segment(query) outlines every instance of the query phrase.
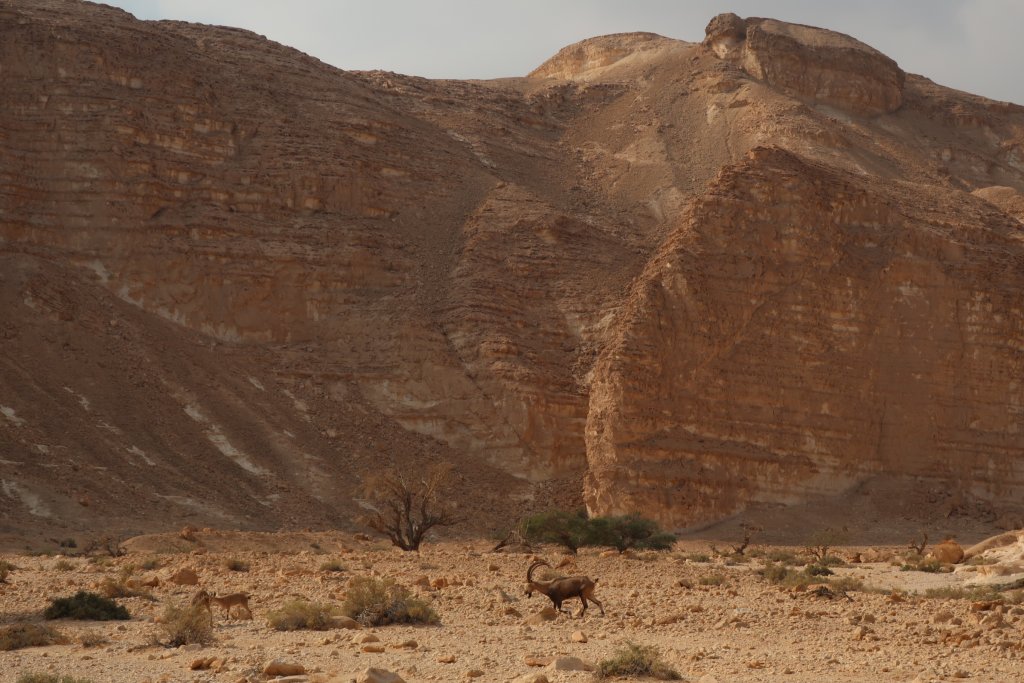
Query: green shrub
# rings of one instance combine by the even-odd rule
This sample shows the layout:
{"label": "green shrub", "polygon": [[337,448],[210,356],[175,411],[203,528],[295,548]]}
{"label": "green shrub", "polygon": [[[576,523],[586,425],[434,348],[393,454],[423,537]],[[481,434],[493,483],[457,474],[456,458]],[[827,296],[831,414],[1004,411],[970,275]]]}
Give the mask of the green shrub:
{"label": "green shrub", "polygon": [[250,566],[248,563],[236,558],[232,558],[225,561],[224,565],[228,570],[238,572],[249,572]]}
{"label": "green shrub", "polygon": [[44,625],[28,623],[18,623],[0,628],[0,651],[9,651],[28,647],[43,646],[67,642],[59,632],[52,628]]}
{"label": "green shrub", "polygon": [[816,564],[807,566],[804,571],[808,576],[817,577],[826,576],[830,576],[835,573],[826,566]]}
{"label": "green shrub", "polygon": [[33,673],[22,673],[15,683],[91,683],[91,679],[77,678],[67,675],[61,675],[45,673]]}
{"label": "green shrub", "polygon": [[54,599],[44,612],[44,618],[49,619],[68,618],[82,620],[126,620],[130,618],[126,609],[112,600],[97,594],[83,591],[79,591],[73,597]]}
{"label": "green shrub", "polygon": [[650,677],[660,680],[680,680],[681,676],[666,663],[661,660],[659,650],[653,646],[642,646],[632,642],[626,642],[624,646],[615,652],[612,658],[600,662],[597,671],[597,678],[606,678],[614,676],[643,676]]}
{"label": "green shrub", "polygon": [[189,644],[208,644],[214,641],[211,615],[204,605],[190,605],[181,607],[169,604],[165,609],[160,621],[160,629],[167,638],[166,646],[177,647]]}
{"label": "green shrub", "polygon": [[320,603],[316,603],[300,600],[295,600],[284,604],[280,609],[269,612],[267,618],[271,627],[279,631],[291,631],[304,629],[321,631],[330,629],[334,623],[334,618],[339,610],[335,607]]}
{"label": "green shrub", "polygon": [[663,531],[656,521],[631,514],[627,515],[591,518],[588,522],[589,527],[585,541],[586,545],[606,545],[616,548],[621,553],[628,549],[670,550],[676,540],[675,535]]}
{"label": "green shrub", "polygon": [[572,512],[561,510],[552,510],[533,515],[525,519],[522,524],[522,536],[529,544],[546,543],[551,543],[563,546],[575,555],[579,548],[593,543],[591,527],[584,511]]}
{"label": "green shrub", "polygon": [[411,623],[434,624],[439,623],[439,617],[426,601],[413,596],[407,588],[398,585],[390,578],[380,579],[369,577],[354,577],[350,582],[345,602],[342,607],[342,613],[368,626],[377,626],[395,623]]}

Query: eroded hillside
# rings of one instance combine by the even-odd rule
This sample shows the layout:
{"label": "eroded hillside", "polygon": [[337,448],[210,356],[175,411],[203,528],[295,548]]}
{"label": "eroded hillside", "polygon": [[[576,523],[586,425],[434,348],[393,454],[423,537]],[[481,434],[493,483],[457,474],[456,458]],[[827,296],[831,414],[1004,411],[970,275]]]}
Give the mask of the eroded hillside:
{"label": "eroded hillside", "polygon": [[357,513],[361,477],[392,460],[407,468],[440,458],[458,463],[457,499],[480,530],[527,509],[584,502],[595,512],[641,511],[675,527],[705,523],[758,503],[789,503],[841,493],[879,476],[983,500],[994,510],[1011,506],[1021,493],[1024,245],[1024,109],[939,87],[846,35],[769,20],[718,16],[702,46],[644,33],[605,36],[568,47],[526,77],[489,82],[434,81],[382,72],[345,72],[246,31],[173,22],[142,22],[106,6],[38,0],[0,3],[0,297],[0,474],[6,533],[162,528],[186,516],[204,524],[253,528],[343,525]]}

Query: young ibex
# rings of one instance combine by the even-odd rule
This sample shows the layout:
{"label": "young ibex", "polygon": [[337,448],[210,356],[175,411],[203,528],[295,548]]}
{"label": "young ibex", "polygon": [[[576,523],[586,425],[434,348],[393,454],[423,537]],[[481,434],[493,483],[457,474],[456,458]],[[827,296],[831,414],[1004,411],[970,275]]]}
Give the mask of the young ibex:
{"label": "young ibex", "polygon": [[240,605],[244,608],[252,619],[252,614],[248,603],[249,595],[245,593],[236,593],[218,597],[210,594],[205,590],[200,590],[193,598],[191,602],[193,606],[199,605],[206,608],[209,613],[212,621],[212,614],[211,603],[220,606],[225,613],[230,616],[230,611],[233,606]]}
{"label": "young ibex", "polygon": [[534,590],[549,597],[557,610],[562,611],[562,602],[567,599],[577,597],[582,601],[582,607],[579,616],[583,616],[588,606],[588,600],[593,601],[601,610],[601,614],[604,615],[603,604],[593,596],[597,580],[592,580],[585,576],[576,576],[559,578],[548,581],[534,580],[532,575],[534,570],[540,566],[551,566],[545,560],[536,560],[529,566],[526,577],[527,585],[526,596],[531,597]]}

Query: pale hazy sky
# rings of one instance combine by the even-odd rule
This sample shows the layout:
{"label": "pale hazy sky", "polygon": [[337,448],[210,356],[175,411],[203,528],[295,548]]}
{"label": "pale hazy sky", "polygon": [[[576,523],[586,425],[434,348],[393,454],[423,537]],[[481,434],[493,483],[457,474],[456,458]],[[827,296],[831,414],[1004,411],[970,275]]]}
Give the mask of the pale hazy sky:
{"label": "pale hazy sky", "polygon": [[891,56],[906,71],[922,74],[941,84],[998,99],[1024,104],[1024,0],[501,0],[171,0],[105,0],[143,19],[174,19],[242,27],[315,56],[325,62],[344,69],[380,69],[433,78],[485,78],[524,75],[562,47],[590,36],[629,31],[649,31],[689,41],[700,41],[709,18],[727,10],[743,16],[762,16],[834,29],[853,36]]}

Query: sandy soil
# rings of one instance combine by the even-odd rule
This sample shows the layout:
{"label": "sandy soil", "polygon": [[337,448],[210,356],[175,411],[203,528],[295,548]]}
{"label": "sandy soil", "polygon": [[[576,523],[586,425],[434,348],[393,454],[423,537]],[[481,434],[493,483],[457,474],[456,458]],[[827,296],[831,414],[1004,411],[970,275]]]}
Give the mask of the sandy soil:
{"label": "sandy soil", "polygon": [[[3,681],[31,671],[70,674],[93,681],[263,681],[262,667],[273,658],[301,664],[308,674],[288,681],[350,681],[369,666],[396,672],[407,681],[509,681],[537,672],[553,682],[592,681],[591,672],[550,670],[549,658],[572,656],[595,665],[628,641],[659,647],[664,659],[690,681],[944,681],[948,680],[1011,681],[1024,679],[1021,643],[1024,608],[1009,604],[992,606],[965,598],[924,598],[925,589],[963,585],[963,574],[903,571],[889,562],[856,564],[835,569],[837,576],[854,578],[877,590],[857,590],[830,598],[773,585],[757,574],[762,558],[730,566],[723,557],[704,558],[706,542],[681,543],[672,552],[619,556],[586,549],[576,559],[578,571],[599,579],[597,593],[607,611],[603,617],[593,604],[584,617],[559,615],[553,621],[525,622],[549,604],[544,596],[524,594],[524,573],[532,555],[491,553],[486,542],[429,544],[419,553],[403,553],[374,541],[358,540],[347,534],[255,534],[205,533],[186,549],[174,534],[133,539],[125,557],[96,559],[6,555],[17,568],[0,587],[0,626],[22,621],[40,622],[49,599],[89,588],[132,567],[135,578],[160,577],[152,601],[139,597],[120,600],[133,616],[128,622],[51,622],[71,640],[70,644],[30,648],[0,654]],[[431,599],[442,622],[437,626],[391,626],[353,630],[276,632],[267,625],[266,612],[294,598],[341,603],[351,576],[389,576]],[[216,610],[214,645],[168,648],[152,643],[160,630],[154,620],[168,604],[186,603],[200,587],[217,594],[239,591],[251,592],[254,619],[226,619]],[[185,566],[197,571],[200,586],[175,586],[167,577]],[[222,671],[190,670],[192,663],[201,658],[224,658]],[[92,648],[81,645],[82,634],[102,635],[108,642]],[[378,637],[384,652],[362,652],[368,634]],[[434,590],[415,585],[423,579],[444,579],[448,585]],[[224,566],[232,558],[249,564],[248,572],[233,571]],[[338,561],[345,569],[337,573],[320,569],[325,562]],[[780,549],[755,546],[747,552],[760,555]],[[555,548],[541,554],[556,563],[561,557]]]}

